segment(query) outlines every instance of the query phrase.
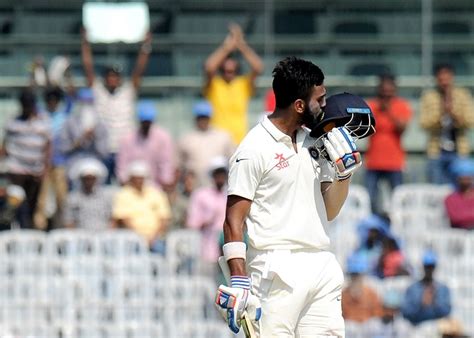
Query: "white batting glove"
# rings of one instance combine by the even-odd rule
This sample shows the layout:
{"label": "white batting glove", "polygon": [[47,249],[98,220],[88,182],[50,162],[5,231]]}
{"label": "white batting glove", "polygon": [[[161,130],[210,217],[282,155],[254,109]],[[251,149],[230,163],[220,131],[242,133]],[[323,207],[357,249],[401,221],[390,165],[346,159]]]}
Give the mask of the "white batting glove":
{"label": "white batting glove", "polygon": [[355,170],[360,167],[362,163],[362,159],[359,151],[358,151],[353,139],[348,131],[345,127],[334,128],[324,136],[323,142],[327,153],[336,171],[336,176],[337,180],[343,180],[349,178]]}
{"label": "white batting glove", "polygon": [[231,283],[232,287],[228,287],[224,285],[219,286],[216,297],[216,304],[220,310],[224,312],[224,316],[227,322],[229,327],[234,333],[238,333],[241,327],[242,315],[246,312],[249,317],[252,321],[259,321],[261,317],[261,304],[257,297],[250,292],[250,279],[246,276],[231,276]]}

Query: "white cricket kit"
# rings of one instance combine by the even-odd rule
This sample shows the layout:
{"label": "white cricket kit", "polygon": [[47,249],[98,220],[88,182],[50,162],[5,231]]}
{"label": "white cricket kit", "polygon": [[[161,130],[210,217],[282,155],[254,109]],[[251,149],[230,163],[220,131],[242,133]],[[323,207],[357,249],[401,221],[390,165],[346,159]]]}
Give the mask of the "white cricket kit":
{"label": "white cricket kit", "polygon": [[295,151],[290,137],[279,130],[266,116],[262,121],[248,133],[230,160],[229,182],[228,195],[236,195],[251,200],[252,204],[246,222],[249,240],[249,249],[247,255],[247,268],[252,281],[253,293],[259,297],[262,303],[262,318],[256,330],[260,337],[344,337],[344,325],[342,317],[340,298],[343,280],[342,271],[333,254],[327,251],[330,243],[324,229],[328,221],[321,189],[321,182],[332,182],[335,172],[325,159],[314,160],[311,156],[309,150],[315,140],[309,136],[309,131],[303,128],[299,129],[296,136],[297,152]]}
{"label": "white cricket kit", "polygon": [[320,182],[331,182],[334,174],[327,161],[318,162],[312,159],[307,148],[311,146],[314,141],[302,127],[297,134],[297,143],[298,153],[293,149],[291,137],[278,130],[266,116],[262,122],[252,129],[244,139],[230,160],[229,184],[228,195],[237,195],[253,201],[246,223],[251,247],[260,250],[285,249],[318,249],[325,250],[329,248],[329,239],[324,230],[323,225],[327,223],[326,212],[320,186]]}

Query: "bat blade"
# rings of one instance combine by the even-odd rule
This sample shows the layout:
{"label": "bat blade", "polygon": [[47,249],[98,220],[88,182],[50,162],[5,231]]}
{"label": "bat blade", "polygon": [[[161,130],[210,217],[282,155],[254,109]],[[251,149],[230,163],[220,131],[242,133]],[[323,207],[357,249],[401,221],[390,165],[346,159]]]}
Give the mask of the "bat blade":
{"label": "bat blade", "polygon": [[248,312],[244,312],[242,316],[241,325],[242,328],[244,332],[246,338],[255,338],[257,337],[254,330],[253,325],[247,313]]}

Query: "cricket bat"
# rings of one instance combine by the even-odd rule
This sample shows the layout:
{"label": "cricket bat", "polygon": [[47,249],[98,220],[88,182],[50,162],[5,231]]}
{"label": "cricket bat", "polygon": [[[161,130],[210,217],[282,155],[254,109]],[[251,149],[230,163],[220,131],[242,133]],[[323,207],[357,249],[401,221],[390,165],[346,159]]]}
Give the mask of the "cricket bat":
{"label": "cricket bat", "polygon": [[[246,311],[242,314],[242,316],[241,323],[240,323],[246,338],[256,338],[255,329],[254,331],[253,325]],[[231,286],[230,285],[230,271],[227,262],[224,257],[225,256],[220,256],[218,260],[218,263],[225,278],[227,285]]]}

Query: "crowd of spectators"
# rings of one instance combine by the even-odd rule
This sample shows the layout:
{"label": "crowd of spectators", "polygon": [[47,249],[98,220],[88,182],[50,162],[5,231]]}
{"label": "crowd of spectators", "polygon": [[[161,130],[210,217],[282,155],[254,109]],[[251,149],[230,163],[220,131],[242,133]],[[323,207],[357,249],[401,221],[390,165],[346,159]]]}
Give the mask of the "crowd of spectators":
{"label": "crowd of spectators", "polygon": [[[227,168],[227,161],[248,129],[247,115],[248,103],[255,90],[255,80],[263,69],[262,61],[247,43],[239,26],[231,24],[227,38],[206,60],[203,99],[197,99],[190,114],[194,117],[194,128],[174,140],[166,128],[156,123],[157,111],[154,102],[138,99],[138,92],[151,50],[151,33],[143,41],[130,81],[124,77],[119,66],[106,67],[101,80],[96,77],[91,48],[85,30],[82,35],[82,60],[88,88],[75,89],[69,81],[67,87],[46,79],[42,85],[34,82],[18,96],[20,109],[17,116],[6,124],[2,152],[5,171],[0,176],[0,231],[17,227],[49,230],[63,227],[88,229],[96,231],[111,228],[129,228],[146,238],[152,252],[164,254],[166,232],[181,228],[199,229],[203,236],[203,258],[207,271],[213,274],[220,251],[219,240],[225,213]],[[362,323],[378,318],[373,337],[385,337],[396,328],[398,336],[405,336],[402,324],[392,324],[406,321],[414,325],[449,315],[451,307],[449,289],[432,277],[438,260],[435,252],[427,252],[423,257],[424,277],[407,289],[404,295],[390,293],[381,296],[366,282],[366,277],[385,278],[413,275],[414,266],[406,259],[398,238],[390,231],[390,218],[385,215],[386,204],[382,203],[380,182],[386,181],[392,190],[404,182],[403,172],[406,168],[406,156],[401,137],[412,121],[414,113],[408,101],[398,96],[395,76],[384,74],[380,79],[376,96],[368,101],[377,122],[377,133],[369,140],[365,158],[366,173],[365,182],[370,196],[373,215],[362,221],[358,228],[359,244],[347,262],[348,284],[342,295],[343,312],[347,320]],[[436,86],[421,95],[420,124],[428,133],[427,159],[427,177],[431,184],[452,184],[454,191],[445,200],[446,212],[453,228],[474,229],[474,163],[469,159],[470,149],[466,134],[474,124],[474,109],[469,91],[455,86],[453,69],[448,65],[441,65],[435,69]],[[250,66],[250,72],[242,76],[239,61],[232,55],[239,51]],[[274,98],[270,90],[266,98],[270,113]],[[54,211],[49,210],[48,203],[51,193],[54,197]]]}

